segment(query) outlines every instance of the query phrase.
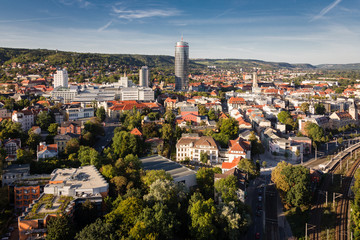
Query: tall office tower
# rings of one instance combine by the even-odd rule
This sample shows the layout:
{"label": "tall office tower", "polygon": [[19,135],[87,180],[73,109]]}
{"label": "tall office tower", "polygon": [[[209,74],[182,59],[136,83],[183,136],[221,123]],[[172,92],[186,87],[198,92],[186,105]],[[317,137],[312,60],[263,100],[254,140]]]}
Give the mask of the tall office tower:
{"label": "tall office tower", "polygon": [[183,38],[181,38],[181,41],[176,43],[175,50],[175,90],[187,90],[189,86],[188,72],[189,58],[189,47],[188,43],[183,41]]}
{"label": "tall office tower", "polygon": [[149,70],[147,66],[144,66],[140,69],[139,74],[139,86],[144,87],[149,87]]}
{"label": "tall office tower", "polygon": [[251,86],[255,89],[258,88],[257,76],[256,72],[253,72],[253,76],[252,81],[253,79],[253,86]]}
{"label": "tall office tower", "polygon": [[55,75],[54,73],[54,88],[59,87],[63,87],[67,88],[68,86],[68,73],[66,69],[60,69],[58,70],[57,71]]}

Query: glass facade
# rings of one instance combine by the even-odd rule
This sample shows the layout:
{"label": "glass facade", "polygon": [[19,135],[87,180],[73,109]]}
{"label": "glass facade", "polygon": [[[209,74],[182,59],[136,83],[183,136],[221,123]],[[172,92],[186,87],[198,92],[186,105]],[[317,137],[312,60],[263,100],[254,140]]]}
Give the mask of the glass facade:
{"label": "glass facade", "polygon": [[189,57],[189,47],[187,42],[181,41],[176,43],[175,50],[175,90],[187,90],[189,85],[188,73]]}

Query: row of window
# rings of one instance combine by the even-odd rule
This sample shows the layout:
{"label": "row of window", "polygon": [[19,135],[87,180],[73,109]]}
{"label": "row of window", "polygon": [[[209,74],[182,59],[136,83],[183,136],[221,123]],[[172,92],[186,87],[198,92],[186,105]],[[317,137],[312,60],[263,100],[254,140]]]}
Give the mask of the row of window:
{"label": "row of window", "polygon": [[21,196],[17,195],[16,198],[16,199],[20,200],[21,199],[36,199],[40,196],[36,195],[25,195]]}
{"label": "row of window", "polygon": [[32,193],[37,193],[38,192],[37,189],[33,189],[29,190],[16,190],[16,193],[18,194],[25,193],[23,194]]}

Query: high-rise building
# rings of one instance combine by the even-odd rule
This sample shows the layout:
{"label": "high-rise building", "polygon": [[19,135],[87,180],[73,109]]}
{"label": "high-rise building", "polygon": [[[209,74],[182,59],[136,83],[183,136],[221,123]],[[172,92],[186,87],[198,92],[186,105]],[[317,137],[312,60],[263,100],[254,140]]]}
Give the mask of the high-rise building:
{"label": "high-rise building", "polygon": [[189,47],[188,43],[183,41],[183,38],[181,38],[181,41],[176,43],[175,50],[175,90],[187,90],[189,85],[188,73],[189,57]]}
{"label": "high-rise building", "polygon": [[139,86],[144,87],[149,87],[149,70],[147,66],[144,66],[140,69],[139,74]]}
{"label": "high-rise building", "polygon": [[68,86],[68,73],[66,69],[60,69],[58,70],[57,71],[55,75],[54,73],[54,88],[59,87],[63,87],[67,88]]}

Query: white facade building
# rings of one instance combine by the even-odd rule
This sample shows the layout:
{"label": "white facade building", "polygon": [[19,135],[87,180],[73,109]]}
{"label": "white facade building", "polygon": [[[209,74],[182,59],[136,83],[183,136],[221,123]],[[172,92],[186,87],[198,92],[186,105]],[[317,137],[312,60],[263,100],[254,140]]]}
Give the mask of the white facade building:
{"label": "white facade building", "polygon": [[212,137],[208,136],[204,136],[200,137],[192,134],[184,134],[182,138],[177,142],[176,147],[176,161],[182,161],[187,159],[188,157],[191,161],[195,161],[199,162],[201,153],[207,153],[208,156],[211,163],[219,163],[219,149],[215,141]]}
{"label": "white facade building", "polygon": [[70,108],[66,109],[66,113],[68,114],[68,120],[76,120],[84,118],[89,118],[94,117],[94,108],[90,107],[84,107],[86,108],[79,107],[81,108]]}
{"label": "white facade building", "polygon": [[34,124],[34,114],[29,110],[23,110],[21,111],[14,111],[12,115],[12,121],[16,123],[20,123],[24,131],[28,131]]}
{"label": "white facade building", "polygon": [[150,88],[136,87],[133,87],[129,88],[122,88],[121,93],[121,101],[135,100],[144,101],[154,101],[154,91]]}
{"label": "white facade building", "polygon": [[67,88],[68,86],[68,73],[66,69],[61,69],[63,70],[57,70],[56,74],[54,74],[54,88],[59,87],[63,87]]}

